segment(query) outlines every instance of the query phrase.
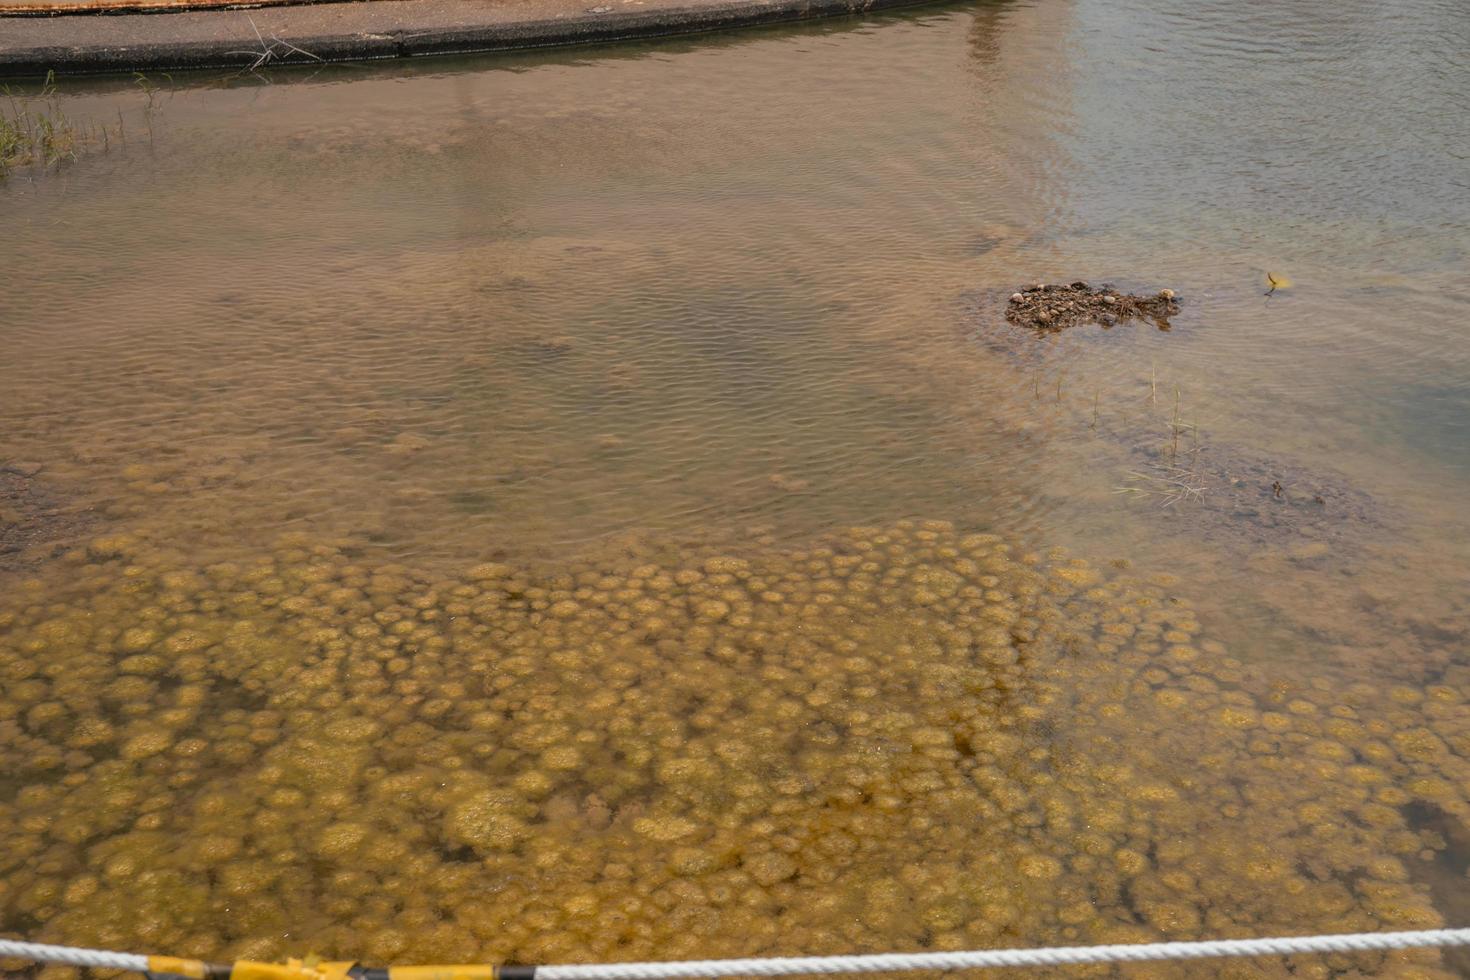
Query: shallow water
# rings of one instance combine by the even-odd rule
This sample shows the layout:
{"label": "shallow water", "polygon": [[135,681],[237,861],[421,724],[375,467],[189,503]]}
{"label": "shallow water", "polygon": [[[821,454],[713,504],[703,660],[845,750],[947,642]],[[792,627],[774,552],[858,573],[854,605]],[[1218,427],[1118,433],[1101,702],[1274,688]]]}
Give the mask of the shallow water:
{"label": "shallow water", "polygon": [[[13,936],[216,957],[316,952],[383,962],[616,959],[1037,944],[1464,924],[1470,814],[1469,591],[1467,189],[1470,24],[1453,4],[1304,3],[1282,11],[1235,1],[949,5],[880,18],[610,49],[244,77],[63,83],[59,104],[110,136],[74,162],[0,184],[11,261],[0,319],[0,836],[0,929]],[[1037,337],[1002,321],[1003,298],[1023,282],[1081,278],[1182,294],[1171,330],[1133,324]],[[1434,976],[1457,961],[1429,953],[1302,960],[1294,971]],[[1190,965],[1188,975],[1286,975],[1284,964]],[[1266,269],[1296,284],[1265,298]]]}

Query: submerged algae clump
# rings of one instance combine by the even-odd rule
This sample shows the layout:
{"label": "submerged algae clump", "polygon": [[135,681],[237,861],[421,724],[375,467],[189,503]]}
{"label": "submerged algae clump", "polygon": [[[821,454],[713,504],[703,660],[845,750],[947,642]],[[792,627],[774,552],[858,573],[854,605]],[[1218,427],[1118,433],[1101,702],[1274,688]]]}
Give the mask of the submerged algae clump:
{"label": "submerged algae clump", "polygon": [[[76,599],[52,604],[22,590],[0,652],[0,760],[23,788],[0,806],[0,928],[47,940],[214,956],[317,952],[408,961],[570,961],[1161,939],[1438,925],[1441,917],[1404,867],[1437,843],[1403,815],[1420,798],[1465,819],[1470,708],[1448,684],[1426,707],[1371,684],[1291,683],[1254,673],[1203,636],[1191,603],[1160,585],[1108,575],[1080,561],[1020,554],[1001,539],[936,523],[904,523],[837,534],[803,549],[535,571],[497,563],[456,578],[358,562],[334,547],[289,539],[269,559],[186,574],[138,550],[126,569],[82,563]],[[1435,953],[1345,959],[1365,971],[1434,969]]]}

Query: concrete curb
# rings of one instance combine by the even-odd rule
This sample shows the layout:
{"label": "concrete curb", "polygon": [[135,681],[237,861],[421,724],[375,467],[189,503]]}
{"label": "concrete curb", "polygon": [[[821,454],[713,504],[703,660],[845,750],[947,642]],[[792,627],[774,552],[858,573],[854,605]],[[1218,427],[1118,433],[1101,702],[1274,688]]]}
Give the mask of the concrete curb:
{"label": "concrete curb", "polygon": [[935,0],[659,0],[635,10],[580,9],[548,16],[544,4],[521,13],[481,0],[375,0],[368,2],[275,7],[250,11],[210,11],[91,14],[0,18],[0,77],[42,76],[48,71],[70,74],[214,68],[248,68],[259,60],[263,47],[257,29],[272,49],[271,66],[516,50],[689,34],[782,22],[855,15],[931,2]]}

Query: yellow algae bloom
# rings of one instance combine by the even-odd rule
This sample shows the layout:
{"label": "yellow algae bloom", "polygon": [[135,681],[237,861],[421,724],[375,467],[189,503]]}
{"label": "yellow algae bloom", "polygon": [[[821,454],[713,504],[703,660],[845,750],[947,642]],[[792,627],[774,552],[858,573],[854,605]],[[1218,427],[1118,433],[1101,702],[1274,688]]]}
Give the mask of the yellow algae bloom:
{"label": "yellow algae bloom", "polygon": [[[18,790],[0,802],[0,852],[9,863],[0,895],[0,929],[47,941],[206,955],[322,955],[416,961],[620,960],[1171,938],[1248,932],[1285,933],[1432,922],[1436,894],[1423,857],[1444,852],[1470,808],[1470,718],[1451,673],[1429,699],[1380,685],[1347,692],[1231,659],[1171,584],[1053,553],[1044,558],[937,522],[835,532],[795,550],[755,543],[738,555],[699,549],[553,565],[484,564],[459,572],[377,564],[300,536],[258,563],[195,568],[127,542],[128,574],[63,604],[0,598],[0,763]],[[118,561],[116,542],[78,551],[75,562]],[[1388,957],[1354,957],[1363,973],[1390,971]]]}

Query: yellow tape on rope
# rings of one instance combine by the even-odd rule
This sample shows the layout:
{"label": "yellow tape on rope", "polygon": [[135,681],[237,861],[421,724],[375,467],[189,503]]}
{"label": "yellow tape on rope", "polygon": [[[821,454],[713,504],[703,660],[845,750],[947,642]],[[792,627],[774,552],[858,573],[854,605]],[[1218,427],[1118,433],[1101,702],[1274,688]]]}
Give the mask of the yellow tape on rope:
{"label": "yellow tape on rope", "polygon": [[150,973],[163,974],[189,978],[193,980],[207,980],[208,974],[207,965],[204,961],[167,956],[148,956],[148,968]]}

